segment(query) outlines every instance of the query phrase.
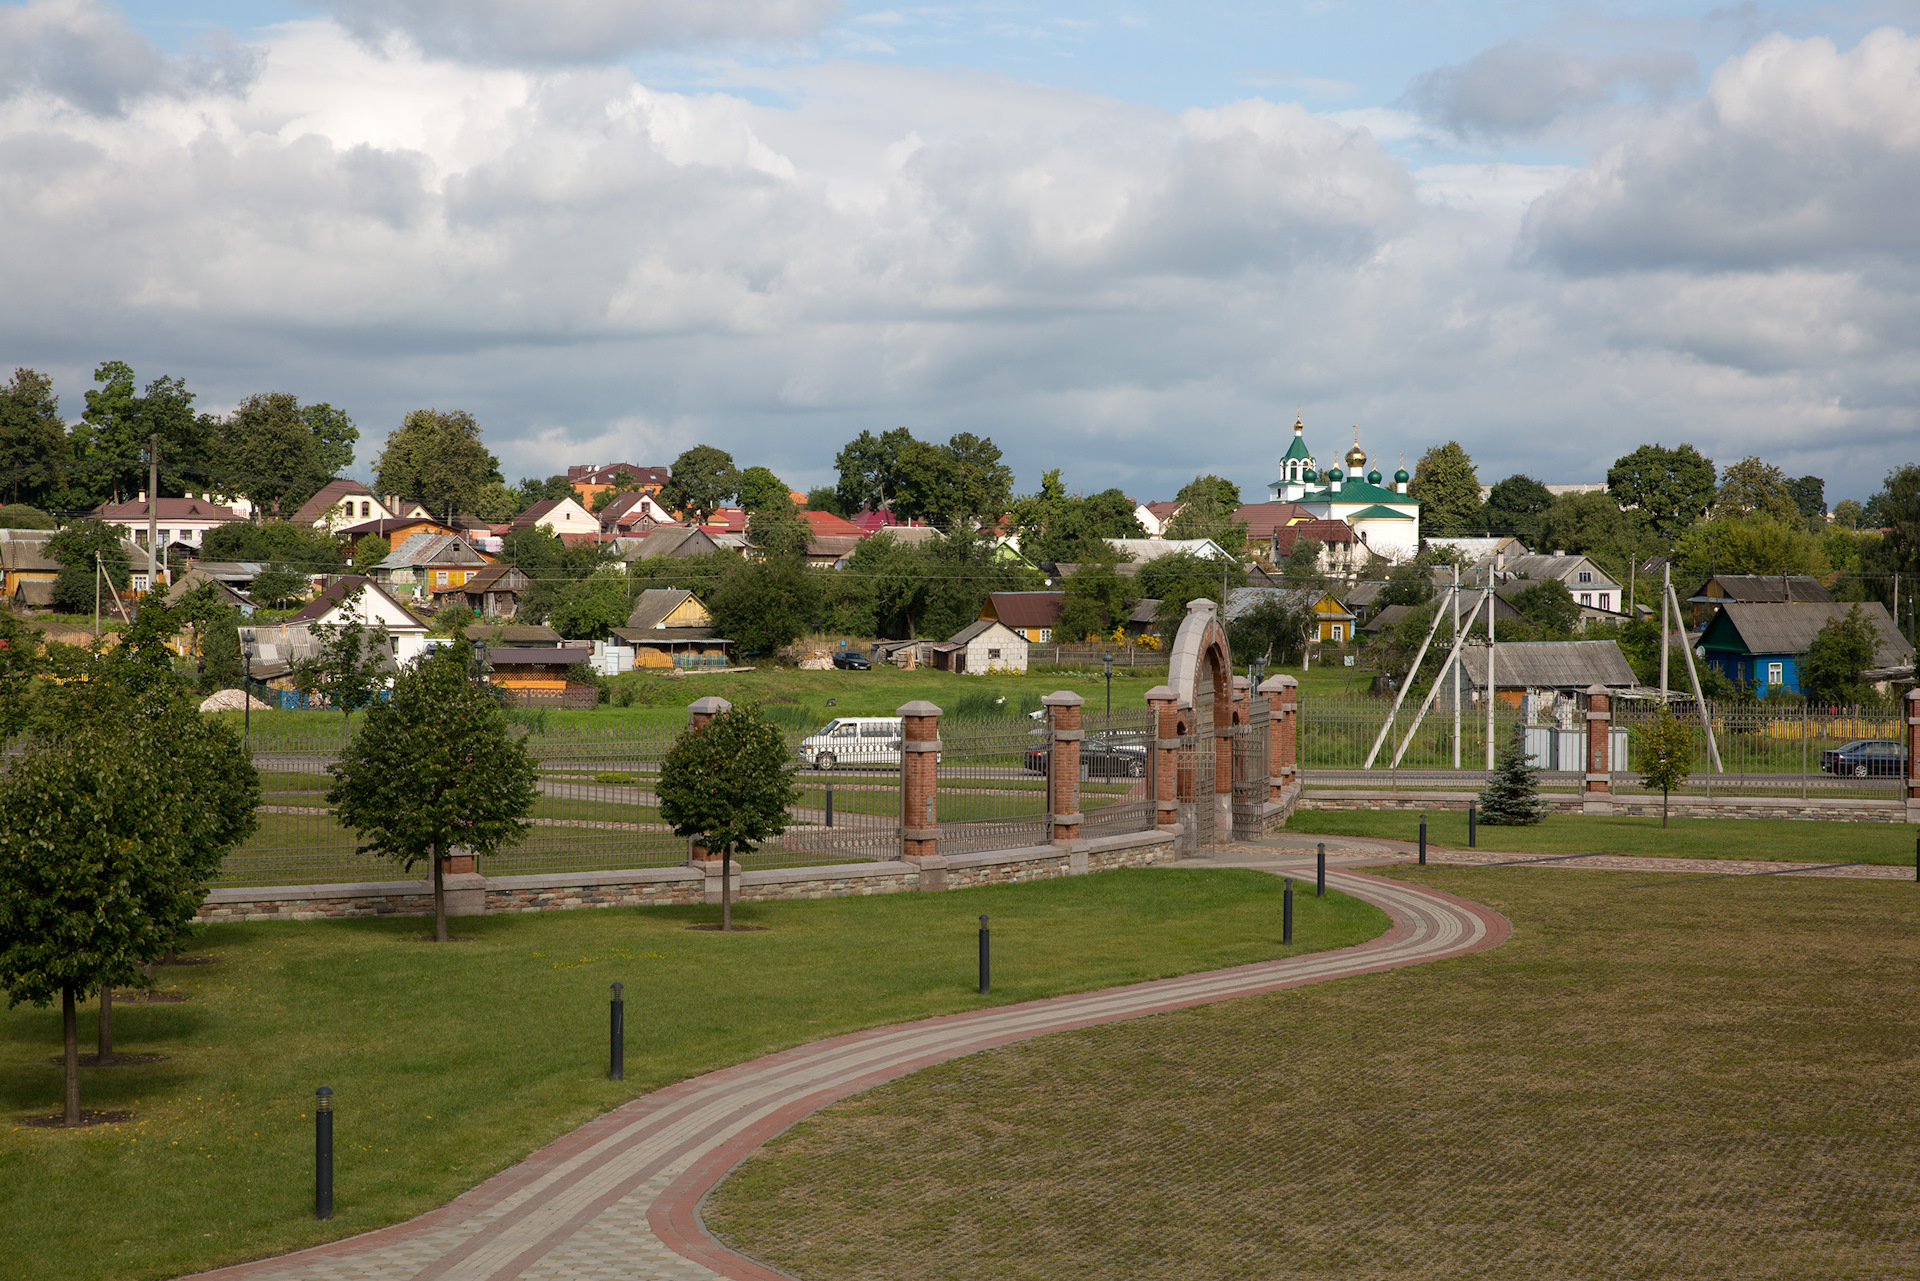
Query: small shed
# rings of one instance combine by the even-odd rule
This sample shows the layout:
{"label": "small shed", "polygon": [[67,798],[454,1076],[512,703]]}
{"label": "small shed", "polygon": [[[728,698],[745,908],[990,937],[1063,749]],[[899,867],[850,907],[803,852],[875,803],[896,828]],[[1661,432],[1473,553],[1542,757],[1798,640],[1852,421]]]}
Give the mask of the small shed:
{"label": "small shed", "polygon": [[1027,670],[1029,642],[1017,632],[997,620],[979,619],[962,629],[947,640],[931,647],[932,664],[936,669],[961,674],[987,674],[993,672],[1023,673]]}

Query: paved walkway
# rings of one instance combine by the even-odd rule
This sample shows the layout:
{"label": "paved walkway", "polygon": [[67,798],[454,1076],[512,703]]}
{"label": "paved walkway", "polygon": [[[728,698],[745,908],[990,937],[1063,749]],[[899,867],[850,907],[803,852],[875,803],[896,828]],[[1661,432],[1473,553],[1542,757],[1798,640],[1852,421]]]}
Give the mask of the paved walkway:
{"label": "paved walkway", "polygon": [[[1429,843],[1429,864],[1465,866],[1537,866],[1562,869],[1646,872],[1656,880],[1760,875],[1915,880],[1913,866],[1831,862],[1650,857],[1608,854],[1554,855],[1443,848]],[[1330,866],[1362,867],[1410,862],[1418,855],[1415,843],[1385,839],[1288,833],[1278,833],[1255,845],[1228,847],[1206,861],[1213,864],[1231,864],[1244,857],[1265,863],[1284,853],[1312,859],[1316,843],[1326,844]]]}
{"label": "paved walkway", "polygon": [[[1388,933],[1358,947],[879,1028],[811,1044],[676,1084],[601,1116],[444,1207],[404,1224],[281,1257],[201,1275],[221,1281],[569,1281],[688,1281],[713,1277],[765,1281],[786,1276],[720,1246],[700,1223],[699,1203],[740,1159],[799,1120],[831,1102],[935,1063],[1036,1036],[1466,954],[1501,944],[1511,931],[1507,920],[1487,908],[1433,889],[1332,869],[1330,886],[1381,907],[1394,922]],[[1310,864],[1286,851],[1247,847],[1214,860],[1294,873]]]}

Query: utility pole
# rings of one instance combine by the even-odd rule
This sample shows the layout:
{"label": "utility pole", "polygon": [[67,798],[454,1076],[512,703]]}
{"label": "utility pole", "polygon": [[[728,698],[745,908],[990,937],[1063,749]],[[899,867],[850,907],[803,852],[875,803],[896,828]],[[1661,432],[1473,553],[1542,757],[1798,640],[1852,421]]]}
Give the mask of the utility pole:
{"label": "utility pole", "polygon": [[157,519],[159,438],[157,434],[151,434],[149,443],[150,471],[150,486],[148,492],[148,535],[147,550],[149,558],[148,590],[151,594],[158,587],[159,565],[157,546]]}
{"label": "utility pole", "polygon": [[[1457,771],[1461,768],[1461,674],[1459,665],[1455,663],[1452,675],[1452,708],[1453,714],[1452,737],[1452,768]],[[1453,634],[1457,639],[1460,628],[1459,566],[1456,562],[1453,566],[1453,587],[1452,598]]]}
{"label": "utility pole", "polygon": [[1486,768],[1490,773],[1495,767],[1495,713],[1496,689],[1495,654],[1496,638],[1495,631],[1496,597],[1489,574],[1487,613],[1488,654],[1486,692],[1486,745],[1485,756]]}
{"label": "utility pole", "polygon": [[1661,603],[1660,693],[1661,700],[1664,704],[1668,698],[1669,656],[1670,647],[1669,630],[1668,594],[1670,590],[1670,562],[1663,566],[1663,576]]}

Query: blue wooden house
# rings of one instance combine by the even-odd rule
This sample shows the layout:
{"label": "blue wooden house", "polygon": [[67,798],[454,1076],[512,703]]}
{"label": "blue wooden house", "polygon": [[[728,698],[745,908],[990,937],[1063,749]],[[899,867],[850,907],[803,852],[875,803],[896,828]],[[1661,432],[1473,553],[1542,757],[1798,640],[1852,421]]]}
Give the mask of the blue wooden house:
{"label": "blue wooden house", "polygon": [[[1729,602],[1720,605],[1706,624],[1698,643],[1708,665],[1732,682],[1750,687],[1762,698],[1775,689],[1801,694],[1801,662],[1814,639],[1829,620],[1844,618],[1853,606],[1850,602]],[[1883,604],[1868,601],[1859,607],[1878,633],[1874,666],[1883,668],[1912,667],[1914,648],[1900,636]]]}

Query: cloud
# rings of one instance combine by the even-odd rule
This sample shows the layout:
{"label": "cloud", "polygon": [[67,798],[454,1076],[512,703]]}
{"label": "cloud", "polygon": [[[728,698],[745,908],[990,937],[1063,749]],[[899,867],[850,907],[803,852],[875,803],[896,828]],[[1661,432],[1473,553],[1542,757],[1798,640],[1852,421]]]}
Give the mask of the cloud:
{"label": "cloud", "polygon": [[1882,28],[1843,54],[1828,40],[1769,36],[1716,71],[1705,99],[1665,112],[1607,150],[1571,183],[1533,207],[1526,226],[1528,251],[1535,260],[1578,272],[1677,266],[1704,271],[1846,261],[1864,255],[1913,255],[1920,248],[1920,38]]}
{"label": "cloud", "polygon": [[32,0],[28,4],[0,7],[0,99],[38,92],[98,115],[118,115],[134,100],[151,94],[228,93],[242,91],[256,71],[254,51],[214,42],[202,54],[172,60],[127,25],[118,11],[96,0]]}
{"label": "cloud", "polygon": [[643,48],[714,43],[782,44],[816,35],[842,8],[840,0],[316,0],[366,41],[379,43],[398,32],[430,55],[498,65],[539,65],[614,61]]}
{"label": "cloud", "polygon": [[1606,58],[1580,58],[1552,49],[1520,42],[1507,42],[1489,49],[1460,64],[1440,68],[1416,79],[1407,92],[1408,101],[1430,120],[1458,136],[1501,137],[1539,131],[1569,111],[1612,101],[1623,86],[1636,86],[1649,96],[1664,97],[1697,78],[1697,64],[1688,53],[1650,52]]}

